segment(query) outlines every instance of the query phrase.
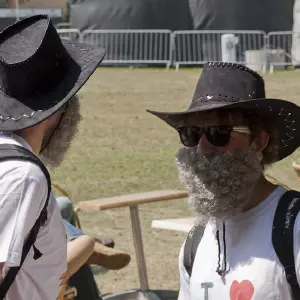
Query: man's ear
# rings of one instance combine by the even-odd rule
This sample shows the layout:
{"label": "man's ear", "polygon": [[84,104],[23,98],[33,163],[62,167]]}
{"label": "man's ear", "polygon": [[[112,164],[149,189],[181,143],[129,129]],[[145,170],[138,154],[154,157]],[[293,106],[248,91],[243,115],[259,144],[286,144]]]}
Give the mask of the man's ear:
{"label": "man's ear", "polygon": [[254,141],[254,146],[256,151],[262,152],[267,146],[269,142],[269,137],[268,133],[264,130],[263,130],[259,132]]}

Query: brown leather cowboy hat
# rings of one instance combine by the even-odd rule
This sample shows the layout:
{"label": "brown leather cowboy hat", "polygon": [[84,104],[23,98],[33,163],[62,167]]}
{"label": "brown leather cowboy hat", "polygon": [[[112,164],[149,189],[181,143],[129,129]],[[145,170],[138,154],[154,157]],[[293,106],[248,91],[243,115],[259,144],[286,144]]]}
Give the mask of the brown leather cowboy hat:
{"label": "brown leather cowboy hat", "polygon": [[278,161],[293,153],[300,146],[300,135],[297,130],[300,130],[300,107],[293,103],[285,100],[266,98],[265,93],[264,80],[260,75],[248,68],[242,65],[223,62],[209,62],[205,64],[196,88],[190,107],[185,112],[162,112],[146,110],[160,118],[176,129],[180,126],[189,115],[198,112],[204,112],[218,109],[239,108],[255,111],[263,116],[267,116],[274,119],[274,125],[278,130],[279,145],[278,146]]}

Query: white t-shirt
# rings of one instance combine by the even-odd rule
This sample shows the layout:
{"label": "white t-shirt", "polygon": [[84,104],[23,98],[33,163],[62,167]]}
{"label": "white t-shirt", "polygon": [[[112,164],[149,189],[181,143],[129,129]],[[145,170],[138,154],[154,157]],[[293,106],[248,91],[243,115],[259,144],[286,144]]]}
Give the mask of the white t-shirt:
{"label": "white t-shirt", "polygon": [[[181,288],[180,289],[179,300],[277,300],[291,300],[290,289],[286,279],[284,270],[275,252],[272,242],[272,231],[273,221],[278,202],[280,198],[286,191],[283,187],[277,187],[265,200],[256,207],[236,217],[226,220],[225,225],[225,240],[228,272],[223,276],[218,275],[216,271],[218,264],[218,243],[216,237],[216,227],[210,222],[206,228],[196,254],[191,279],[183,266],[183,250],[184,244],[181,249],[179,259],[180,281]],[[295,224],[294,231],[294,248],[295,264],[298,282],[300,282],[300,218],[298,214]],[[219,232],[219,237],[221,249],[220,262],[221,267],[224,266],[224,253],[223,230],[221,225]]]}
{"label": "white t-shirt", "polygon": [[[0,163],[0,262],[5,262],[3,269],[2,276],[6,275],[9,267],[14,266],[19,266],[24,242],[44,206],[46,200],[48,188],[46,177],[39,167],[32,163],[23,161],[7,161]],[[30,250],[26,258],[22,267],[7,294],[5,300],[48,300],[63,299],[63,295],[65,288],[65,275],[67,268],[67,240],[64,226],[58,206],[53,194],[51,193],[49,198],[48,215],[48,219],[45,225],[40,228],[35,245],[39,249],[43,256],[37,260],[33,259],[33,249]],[[16,144],[24,147],[32,151],[29,145],[21,138],[12,134],[0,133],[0,144]]]}

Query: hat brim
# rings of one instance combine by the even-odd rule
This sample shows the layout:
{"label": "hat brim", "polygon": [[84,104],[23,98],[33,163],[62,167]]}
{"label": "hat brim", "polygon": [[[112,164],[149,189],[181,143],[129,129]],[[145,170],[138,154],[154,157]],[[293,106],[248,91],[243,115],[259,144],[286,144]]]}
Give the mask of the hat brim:
{"label": "hat brim", "polygon": [[105,49],[80,43],[75,43],[71,41],[62,39],[63,44],[67,50],[70,56],[69,64],[68,68],[69,70],[67,75],[56,88],[42,95],[33,97],[27,96],[26,105],[17,99],[9,96],[0,91],[0,131],[13,131],[31,127],[38,124],[52,115],[57,111],[77,93],[95,71],[104,58],[105,56]]}
{"label": "hat brim", "polygon": [[177,128],[185,124],[186,119],[192,114],[199,112],[206,112],[223,109],[237,108],[244,109],[254,110],[262,116],[267,116],[270,118],[274,118],[274,126],[276,126],[278,130],[278,138],[280,143],[278,152],[278,161],[292,154],[300,145],[300,136],[297,129],[300,129],[300,107],[293,103],[285,100],[267,98],[269,99],[254,99],[231,103],[224,103],[210,102],[183,112],[161,112],[150,110],[146,111],[164,120],[169,125],[176,129]]}

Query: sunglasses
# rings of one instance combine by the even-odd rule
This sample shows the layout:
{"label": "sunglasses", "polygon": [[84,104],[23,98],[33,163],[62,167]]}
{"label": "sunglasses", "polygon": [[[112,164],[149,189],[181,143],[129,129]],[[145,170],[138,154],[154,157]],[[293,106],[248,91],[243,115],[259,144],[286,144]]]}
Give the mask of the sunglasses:
{"label": "sunglasses", "polygon": [[179,133],[182,144],[188,147],[194,147],[198,145],[203,134],[205,134],[208,141],[211,145],[218,147],[223,147],[228,145],[231,136],[231,132],[237,132],[251,135],[252,133],[249,128],[250,127],[244,126],[213,126],[209,127],[181,127],[177,128],[178,133]]}

